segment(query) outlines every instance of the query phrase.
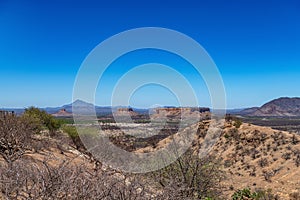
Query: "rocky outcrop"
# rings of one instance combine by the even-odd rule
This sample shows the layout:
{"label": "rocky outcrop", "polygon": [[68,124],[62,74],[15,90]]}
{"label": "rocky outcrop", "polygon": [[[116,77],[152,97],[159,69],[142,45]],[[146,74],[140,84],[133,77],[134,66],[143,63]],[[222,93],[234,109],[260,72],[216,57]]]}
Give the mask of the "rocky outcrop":
{"label": "rocky outcrop", "polygon": [[116,112],[114,112],[114,116],[126,116],[130,115],[131,116],[135,116],[139,115],[139,114],[135,112],[132,108],[118,108]]}
{"label": "rocky outcrop", "polygon": [[72,113],[67,112],[66,109],[62,109],[56,113],[52,114],[53,116],[58,117],[71,117],[72,115]]}
{"label": "rocky outcrop", "polygon": [[166,117],[177,118],[182,118],[180,117],[187,118],[191,118],[195,117],[196,118],[200,116],[209,114],[210,110],[209,108],[188,107],[168,107],[166,108],[157,108],[153,109],[153,113],[151,117],[154,118]]}

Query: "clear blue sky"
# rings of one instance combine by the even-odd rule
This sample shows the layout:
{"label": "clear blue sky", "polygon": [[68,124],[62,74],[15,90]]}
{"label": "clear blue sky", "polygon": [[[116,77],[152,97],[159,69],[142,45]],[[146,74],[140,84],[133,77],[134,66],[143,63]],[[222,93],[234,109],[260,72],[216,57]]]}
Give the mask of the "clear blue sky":
{"label": "clear blue sky", "polygon": [[[58,0],[44,1],[0,0],[0,90],[1,94],[0,107],[57,106],[71,102],[73,85],[77,72],[82,62],[87,55],[97,44],[111,36],[127,29],[152,26],[170,28],[181,32],[195,39],[206,49],[217,65],[223,78],[227,95],[227,103],[229,108],[234,108],[258,106],[272,99],[283,96],[300,96],[300,1],[296,0],[279,1],[275,0],[260,1],[256,0],[190,1],[160,1],[70,1]],[[165,90],[150,85],[134,95],[137,106],[146,106],[156,102],[166,104],[172,102],[174,97]],[[108,104],[105,95],[97,94],[97,104]],[[120,71],[116,68],[107,74],[107,80],[112,80]],[[192,80],[194,75],[192,71],[186,73],[188,79]],[[132,57],[147,59],[137,53]],[[152,96],[157,92],[162,99],[157,99]],[[164,61],[168,63],[168,54]]]}

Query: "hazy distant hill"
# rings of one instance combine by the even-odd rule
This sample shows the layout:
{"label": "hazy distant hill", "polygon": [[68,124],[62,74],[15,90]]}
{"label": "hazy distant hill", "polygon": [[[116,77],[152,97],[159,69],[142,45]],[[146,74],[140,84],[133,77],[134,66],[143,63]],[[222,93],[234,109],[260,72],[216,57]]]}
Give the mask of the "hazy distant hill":
{"label": "hazy distant hill", "polygon": [[[76,108],[76,113],[79,114],[93,114],[94,112],[95,111],[97,115],[111,115],[112,113],[113,112],[119,108],[121,108],[121,105],[120,107],[102,106],[93,105],[92,103],[88,103],[84,101],[80,100],[77,100],[72,103],[64,105],[60,107],[52,108],[45,108],[45,110],[49,113],[54,114],[52,113],[57,113],[59,110],[64,109],[68,112],[71,113],[73,113],[73,108]],[[148,109],[138,109],[134,108],[135,111],[139,113],[147,113]]]}
{"label": "hazy distant hill", "polygon": [[276,99],[269,102],[260,107],[249,108],[244,110],[240,112],[240,114],[250,116],[265,116],[286,117],[295,117],[300,116],[300,98],[292,98],[284,97],[282,98]]}
{"label": "hazy distant hill", "polygon": [[73,107],[76,108],[77,112],[77,113],[84,114],[92,114],[95,110],[98,115],[104,115],[111,114],[112,109],[111,108],[110,106],[96,106],[90,103],[88,103],[84,101],[80,100],[77,100],[73,102],[73,103],[62,106],[66,111],[73,113]]}
{"label": "hazy distant hill", "polygon": [[[55,107],[50,107],[40,108],[41,110],[45,110],[47,113],[52,114],[56,114],[63,110],[68,113],[73,113],[73,106],[77,109],[77,113],[84,114],[93,114],[95,109],[97,115],[111,115],[112,113],[120,108],[127,108],[123,106],[114,107],[108,106],[98,106],[81,100],[77,100],[73,102],[72,103],[61,106]],[[21,115],[25,110],[25,108],[0,108],[0,110],[13,111],[18,115]],[[135,112],[139,113],[140,114],[147,114],[149,111],[149,109],[135,108],[133,108]]]}

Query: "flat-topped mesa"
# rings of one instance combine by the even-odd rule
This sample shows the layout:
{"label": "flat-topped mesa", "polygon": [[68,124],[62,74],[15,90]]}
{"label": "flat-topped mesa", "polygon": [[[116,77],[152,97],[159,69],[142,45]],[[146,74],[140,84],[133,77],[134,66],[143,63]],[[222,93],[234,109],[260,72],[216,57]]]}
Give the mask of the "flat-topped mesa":
{"label": "flat-topped mesa", "polygon": [[123,112],[127,113],[125,112],[133,112],[133,109],[131,108],[118,108],[117,112],[121,113]]}
{"label": "flat-topped mesa", "polygon": [[193,118],[198,119],[196,118],[204,119],[209,118],[210,114],[210,110],[209,108],[191,107],[167,107],[165,108],[157,108],[153,109],[153,113],[151,116],[151,118],[156,118],[154,119],[162,118],[166,117],[174,119],[188,119]]}
{"label": "flat-topped mesa", "polygon": [[139,114],[135,112],[134,111],[132,108],[118,108],[116,112],[113,114],[118,116],[127,115],[129,114],[131,116],[135,116]]}
{"label": "flat-topped mesa", "polygon": [[165,108],[156,108],[154,109],[154,113],[156,114],[175,113],[173,114],[184,112],[182,113],[187,113],[200,112],[198,113],[210,112],[210,109],[209,108],[199,107],[169,107]]}
{"label": "flat-topped mesa", "polygon": [[61,109],[61,110],[54,114],[52,114],[53,116],[58,117],[68,117],[72,116],[72,113],[67,112],[66,109],[62,108],[64,109]]}

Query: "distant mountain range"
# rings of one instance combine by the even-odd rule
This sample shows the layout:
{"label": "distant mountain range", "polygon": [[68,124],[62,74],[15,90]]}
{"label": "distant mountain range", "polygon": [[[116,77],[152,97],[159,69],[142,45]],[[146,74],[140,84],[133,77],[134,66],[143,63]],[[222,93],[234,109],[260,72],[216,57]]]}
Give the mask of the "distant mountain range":
{"label": "distant mountain range", "polygon": [[[57,114],[63,111],[67,113],[73,113],[73,107],[77,108],[76,109],[76,112],[82,114],[91,114],[95,112],[96,112],[97,115],[110,115],[119,108],[122,108],[122,106],[115,107],[107,106],[96,106],[90,103],[81,100],[77,100],[72,103],[68,104],[58,107],[51,107],[41,108],[39,109],[44,110],[48,113],[51,114]],[[25,109],[26,108],[0,108],[0,110],[14,111],[18,115],[23,113]],[[134,108],[135,111],[141,114],[147,113],[149,109],[144,109]]]}
{"label": "distant mountain range", "polygon": [[267,103],[260,107],[247,108],[239,112],[239,114],[247,116],[252,116],[271,117],[299,117],[300,115],[300,98],[296,97],[292,98],[287,97],[283,97],[271,101]]}
{"label": "distant mountain range", "polygon": [[[64,105],[60,107],[50,108],[52,107],[45,108],[43,109],[47,112],[51,114],[57,113],[58,112],[63,109],[67,112],[72,113],[73,113],[73,108],[76,108],[76,113],[79,114],[91,114],[95,112],[96,112],[97,115],[111,115],[112,113],[113,112],[119,108],[123,107],[121,106],[117,107],[105,106],[99,106],[91,104],[81,100],[77,100],[72,103]],[[147,109],[134,109],[138,112],[143,112],[147,111]]]}
{"label": "distant mountain range", "polygon": [[[267,103],[260,107],[255,107],[243,109],[237,109],[227,110],[227,113],[233,114],[237,114],[245,116],[273,117],[300,117],[300,98],[296,97],[292,98],[287,97],[283,97],[271,101]],[[72,103],[68,104],[58,107],[52,107],[40,108],[51,114],[55,114],[63,110],[68,113],[72,113],[73,106],[76,107],[77,113],[86,114],[91,114],[95,110],[97,115],[110,115],[119,108],[126,108],[121,106],[117,107],[105,106],[95,106],[92,104],[81,100],[77,100]],[[16,114],[20,114],[24,112],[24,109],[20,108],[16,109],[17,108],[5,108],[1,110],[15,111]],[[149,112],[149,109],[143,109],[133,108],[134,111],[140,114],[145,114]]]}

